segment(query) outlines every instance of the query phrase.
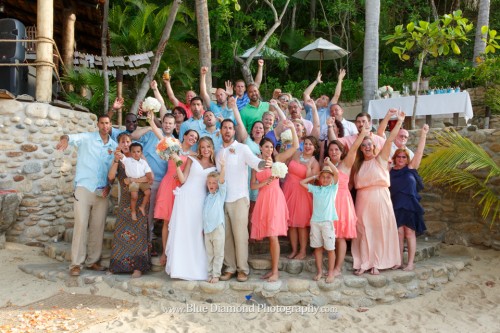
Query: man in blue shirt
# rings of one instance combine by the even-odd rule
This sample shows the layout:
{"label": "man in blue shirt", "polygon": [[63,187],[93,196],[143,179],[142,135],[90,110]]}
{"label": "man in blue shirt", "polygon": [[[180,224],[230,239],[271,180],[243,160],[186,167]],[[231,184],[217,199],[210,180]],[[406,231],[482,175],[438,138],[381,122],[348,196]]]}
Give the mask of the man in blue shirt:
{"label": "man in blue shirt", "polygon": [[179,135],[179,139],[182,143],[184,137],[184,133],[190,129],[196,130],[199,134],[204,128],[205,130],[205,126],[203,123],[203,118],[202,116],[204,112],[203,107],[203,102],[200,97],[196,96],[191,99],[190,106],[192,114],[192,117],[182,123],[180,127]]}
{"label": "man in blue shirt", "polygon": [[[200,96],[203,100],[204,104],[209,110],[213,112],[216,117],[221,121],[225,119],[231,119],[235,122],[233,111],[227,105],[228,94],[225,90],[221,88],[217,88],[215,94],[216,102],[212,101],[206,87],[206,75],[208,71],[208,67],[202,67],[200,73]],[[226,83],[226,87],[227,85],[230,83]]]}
{"label": "man in blue shirt", "polygon": [[70,276],[80,276],[81,266],[85,263],[88,269],[101,271],[106,269],[99,264],[102,248],[104,229],[108,208],[108,196],[110,188],[107,175],[114,157],[114,152],[118,144],[110,138],[111,121],[108,115],[100,115],[98,119],[98,132],[91,132],[68,135],[62,135],[56,147],[59,150],[64,150],[70,145],[78,147],[78,153],[75,178],[74,207],[74,224],[71,254]]}

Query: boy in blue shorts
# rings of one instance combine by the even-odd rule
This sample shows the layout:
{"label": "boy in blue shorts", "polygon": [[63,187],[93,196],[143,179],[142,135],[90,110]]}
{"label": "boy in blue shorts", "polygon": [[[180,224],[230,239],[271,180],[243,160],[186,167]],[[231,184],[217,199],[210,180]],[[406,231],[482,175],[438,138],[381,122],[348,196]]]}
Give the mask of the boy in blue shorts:
{"label": "boy in blue shorts", "polygon": [[[335,249],[335,233],[333,221],[338,219],[334,203],[338,188],[338,171],[328,157],[325,160],[325,165],[318,176],[309,177],[301,181],[300,184],[313,194],[313,213],[311,218],[310,245],[314,250],[314,254],[316,263],[317,273],[313,280],[317,281],[321,279],[322,275],[322,267],[323,251],[326,250],[328,254],[328,270],[326,283],[332,283],[334,279]],[[309,184],[310,181],[318,179],[320,186]]]}
{"label": "boy in blue shorts", "polygon": [[224,206],[226,195],[225,170],[225,162],[223,158],[219,159],[220,168],[220,173],[213,171],[207,175],[207,187],[209,192],[204,202],[203,211],[203,225],[205,237],[205,244],[208,262],[208,282],[213,283],[217,283],[220,277],[224,258],[225,232],[225,219]]}

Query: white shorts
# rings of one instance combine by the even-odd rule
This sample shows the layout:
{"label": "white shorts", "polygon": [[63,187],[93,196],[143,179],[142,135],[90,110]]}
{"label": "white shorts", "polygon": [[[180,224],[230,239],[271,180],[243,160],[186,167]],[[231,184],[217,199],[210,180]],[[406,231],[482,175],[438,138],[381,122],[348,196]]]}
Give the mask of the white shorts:
{"label": "white shorts", "polygon": [[310,225],[311,229],[310,230],[310,246],[313,248],[318,248],[323,247],[326,251],[331,251],[335,250],[335,233],[334,228],[333,221],[325,221],[323,222],[311,222]]}

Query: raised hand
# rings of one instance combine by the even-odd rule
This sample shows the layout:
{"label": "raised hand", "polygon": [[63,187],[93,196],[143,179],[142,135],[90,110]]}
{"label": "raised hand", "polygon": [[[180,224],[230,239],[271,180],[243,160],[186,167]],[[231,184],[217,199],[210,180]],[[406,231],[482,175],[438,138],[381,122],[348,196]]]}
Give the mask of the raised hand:
{"label": "raised hand", "polygon": [[324,161],[326,165],[327,164],[330,162],[330,158],[329,157],[325,157]]}
{"label": "raised hand", "polygon": [[309,99],[305,101],[304,100],[304,104],[311,107],[311,108],[316,109],[316,105],[313,99]]}
{"label": "raised hand", "polygon": [[424,124],[422,128],[421,133],[426,135],[429,131],[429,126],[428,124]]}
{"label": "raised hand", "polygon": [[362,137],[370,136],[370,132],[371,133],[369,128],[367,128],[363,127],[360,132],[359,135],[364,136]]}
{"label": "raised hand", "polygon": [[208,67],[204,66],[202,67],[201,68],[200,72],[202,75],[206,75],[208,72]]}
{"label": "raised hand", "polygon": [[335,127],[335,119],[334,117],[330,117],[326,119],[326,122],[327,126],[331,126]]}
{"label": "raised hand", "polygon": [[264,65],[264,60],[262,59],[258,59],[258,66],[261,67]]}
{"label": "raised hand", "polygon": [[403,111],[399,111],[401,112],[398,112],[398,120],[403,121],[405,120],[406,115]]}
{"label": "raised hand", "polygon": [[114,153],[114,159],[117,160],[121,160],[123,156],[123,155],[119,147],[118,146]]}
{"label": "raised hand", "polygon": [[231,95],[228,99],[228,103],[227,101],[228,107],[232,109],[236,107],[236,99]]}
{"label": "raised hand", "polygon": [[112,108],[115,110],[117,110],[123,107],[124,101],[124,99],[123,98],[119,98],[117,97],[114,102]]}
{"label": "raised hand", "polygon": [[339,82],[340,80],[344,80],[342,79],[344,78],[346,74],[346,70],[345,69],[341,69],[339,72],[338,77]]}
{"label": "raised hand", "polygon": [[231,81],[230,80],[226,80],[228,81],[225,81],[225,86],[226,90],[225,88],[226,93],[228,96],[232,96],[234,94],[233,85]]}
{"label": "raised hand", "polygon": [[156,80],[152,80],[150,83],[150,88],[153,90],[158,90],[158,86]]}
{"label": "raised hand", "polygon": [[321,79],[322,75],[320,70],[317,75],[316,82],[319,83],[323,83],[323,81]]}
{"label": "raised hand", "polygon": [[391,117],[393,116],[397,116],[397,115],[399,111],[399,110],[395,108],[392,108],[388,110],[387,115]]}

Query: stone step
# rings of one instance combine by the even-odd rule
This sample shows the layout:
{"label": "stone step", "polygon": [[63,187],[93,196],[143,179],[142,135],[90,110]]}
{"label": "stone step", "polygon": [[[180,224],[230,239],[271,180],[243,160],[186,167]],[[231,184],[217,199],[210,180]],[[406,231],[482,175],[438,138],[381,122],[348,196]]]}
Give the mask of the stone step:
{"label": "stone step", "polygon": [[50,264],[29,264],[18,266],[23,272],[52,281],[62,281],[69,287],[84,287],[103,282],[110,286],[135,295],[143,295],[188,303],[195,301],[210,303],[228,302],[245,304],[245,295],[252,295],[252,302],[262,306],[271,305],[294,305],[309,306],[345,305],[355,307],[366,307],[394,302],[422,295],[432,290],[440,290],[442,285],[451,281],[472,261],[471,256],[448,254],[444,256],[436,256],[417,263],[414,271],[389,270],[381,271],[380,275],[365,274],[359,277],[347,272],[330,283],[326,283],[324,279],[313,281],[314,273],[304,270],[299,274],[290,274],[285,271],[280,273],[280,279],[275,282],[268,282],[261,279],[264,272],[258,270],[252,271],[247,282],[238,282],[234,279],[213,284],[202,281],[183,281],[169,278],[164,272],[148,272],[138,279],[132,279],[129,274],[107,275],[103,272],[97,272],[84,269],[80,277],[69,277],[67,264],[60,263]]}
{"label": "stone step", "polygon": [[[313,256],[309,255],[304,259],[300,260],[296,259],[289,259],[284,256],[280,256],[278,267],[279,271],[285,271],[290,274],[299,274],[304,270],[312,273],[316,271],[315,264],[315,260]],[[424,238],[417,241],[417,247],[414,261],[417,262],[434,257],[434,256],[438,255],[439,249],[442,243],[438,240],[428,239]],[[271,269],[271,258],[269,254],[259,254],[257,255],[250,255],[249,262],[250,267],[255,270],[267,270]],[[352,256],[347,253],[345,260],[343,271],[352,271]],[[404,262],[407,263],[407,253],[405,250],[404,255]],[[324,258],[324,266],[327,267],[327,258]]]}

